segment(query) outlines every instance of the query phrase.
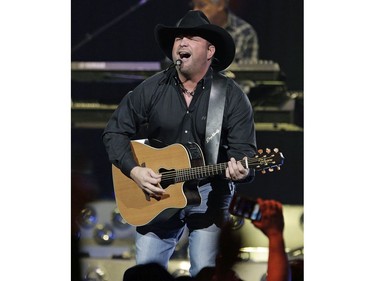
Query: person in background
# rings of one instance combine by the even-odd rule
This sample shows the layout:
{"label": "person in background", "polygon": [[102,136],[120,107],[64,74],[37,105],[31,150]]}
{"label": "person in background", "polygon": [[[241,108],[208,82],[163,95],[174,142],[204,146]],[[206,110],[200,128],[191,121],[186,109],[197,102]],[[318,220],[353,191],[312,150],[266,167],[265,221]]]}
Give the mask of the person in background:
{"label": "person in background", "polygon": [[283,234],[284,228],[284,219],[282,205],[281,203],[275,200],[263,200],[259,198],[257,200],[260,207],[261,215],[261,219],[258,221],[253,220],[252,223],[255,227],[262,231],[267,237],[269,242],[268,249],[269,251],[268,258],[267,281],[286,281],[291,280],[291,272],[287,255],[285,251],[285,242]]}
{"label": "person in background", "polygon": [[[147,125],[146,136],[151,146],[195,143],[200,147],[207,164],[225,163],[224,169],[218,175],[199,178],[196,182],[189,181],[189,188],[197,190],[200,196],[200,204],[190,205],[180,209],[165,221],[156,223],[151,222],[136,227],[136,264],[157,262],[166,268],[186,225],[189,231],[189,241],[190,275],[195,276],[202,267],[214,266],[217,253],[217,241],[222,225],[230,218],[228,210],[237,182],[252,182],[256,172],[247,164],[242,165],[241,161],[254,157],[257,151],[255,133],[254,114],[250,101],[234,80],[219,73],[232,63],[235,53],[235,44],[230,34],[222,28],[209,22],[208,18],[200,11],[188,11],[175,27],[158,24],[154,29],[156,41],[164,53],[174,63],[166,69],[148,78],[126,95],[109,120],[102,136],[110,161],[139,187],[139,192],[150,200],[162,200],[170,196],[169,191],[161,186],[162,174],[137,162],[133,154],[131,141],[139,132],[143,125]],[[219,106],[211,106],[219,101],[224,102]],[[222,108],[219,114],[215,112],[217,108]]]}
{"label": "person in background", "polygon": [[[269,241],[269,252],[267,266],[267,281],[293,281],[291,278],[291,271],[287,255],[285,251],[285,245],[283,233],[284,227],[284,218],[281,203],[275,200],[264,200],[258,197],[257,201],[259,205],[261,213],[261,219],[257,221],[252,220],[252,224],[257,228],[262,231]],[[219,240],[218,251],[215,267],[207,267],[202,269],[196,276],[196,281],[243,281],[236,272],[233,267],[238,260],[242,238],[240,233],[232,229],[232,225],[230,221],[222,228]]]}
{"label": "person in background", "polygon": [[123,281],[173,281],[174,277],[168,272],[166,268],[157,263],[150,263],[146,264],[142,264],[133,266],[127,269],[124,273],[123,277]]}
{"label": "person in background", "polygon": [[202,11],[207,17],[211,23],[220,26],[230,33],[234,40],[236,47],[234,62],[239,63],[256,63],[259,58],[259,45],[256,31],[253,26],[230,11],[229,6],[230,0],[192,0],[193,9]]}

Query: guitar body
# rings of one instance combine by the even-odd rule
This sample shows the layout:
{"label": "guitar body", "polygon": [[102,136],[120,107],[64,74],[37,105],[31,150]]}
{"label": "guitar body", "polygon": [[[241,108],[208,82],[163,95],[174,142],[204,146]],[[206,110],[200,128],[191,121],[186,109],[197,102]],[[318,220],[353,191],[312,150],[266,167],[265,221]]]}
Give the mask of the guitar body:
{"label": "guitar body", "polygon": [[[186,182],[176,182],[172,179],[165,178],[160,185],[164,188],[166,192],[161,199],[156,199],[145,194],[141,188],[131,179],[126,176],[116,167],[112,164],[112,171],[116,202],[118,208],[120,213],[126,222],[132,225],[139,226],[166,220],[179,210],[189,205],[199,205],[201,200],[197,187]],[[155,172],[167,171],[171,170],[172,174],[176,169],[188,169],[197,166],[205,165],[202,152],[197,144],[191,143],[186,145],[178,144],[174,144],[161,149],[152,147],[136,141],[131,141],[133,154],[139,166],[151,168]]]}

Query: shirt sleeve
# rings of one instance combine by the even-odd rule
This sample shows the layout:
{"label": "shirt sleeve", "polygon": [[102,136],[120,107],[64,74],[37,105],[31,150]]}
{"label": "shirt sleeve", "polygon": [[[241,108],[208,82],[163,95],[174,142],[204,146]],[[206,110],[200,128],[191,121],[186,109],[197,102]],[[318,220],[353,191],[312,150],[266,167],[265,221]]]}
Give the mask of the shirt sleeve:
{"label": "shirt sleeve", "polygon": [[131,148],[131,140],[137,133],[141,125],[145,122],[146,118],[144,113],[145,111],[142,105],[139,101],[141,99],[140,95],[141,89],[135,89],[134,91],[127,93],[120,103],[117,109],[115,110],[107,124],[102,135],[102,139],[107,152],[108,153],[109,161],[121,170],[126,176],[130,177],[130,172],[137,164],[133,156]]}
{"label": "shirt sleeve", "polygon": [[[227,150],[227,156],[229,160],[233,156],[236,160],[240,160],[246,157],[251,158],[255,156],[257,150],[253,108],[247,96],[242,91],[238,85],[234,82],[228,94],[228,101],[226,118]],[[250,168],[250,172],[246,181],[252,181],[255,174],[254,170]]]}

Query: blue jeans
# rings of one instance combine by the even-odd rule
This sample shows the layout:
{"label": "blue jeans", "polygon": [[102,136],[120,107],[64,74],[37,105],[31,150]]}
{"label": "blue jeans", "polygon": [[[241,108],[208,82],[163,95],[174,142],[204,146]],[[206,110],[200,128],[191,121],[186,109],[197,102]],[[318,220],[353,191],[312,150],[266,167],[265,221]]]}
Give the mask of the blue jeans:
{"label": "blue jeans", "polygon": [[188,206],[178,212],[170,219],[166,222],[137,227],[136,242],[136,264],[142,264],[156,262],[167,268],[168,262],[174,251],[176,246],[184,231],[185,223],[189,231],[189,254],[191,266],[190,271],[191,276],[195,276],[203,267],[210,266],[215,266],[215,261],[218,250],[218,239],[223,222],[227,220],[229,216],[228,209],[234,190],[234,186],[229,185],[227,190],[223,189],[213,189],[210,182],[198,188],[203,202],[198,206]]}

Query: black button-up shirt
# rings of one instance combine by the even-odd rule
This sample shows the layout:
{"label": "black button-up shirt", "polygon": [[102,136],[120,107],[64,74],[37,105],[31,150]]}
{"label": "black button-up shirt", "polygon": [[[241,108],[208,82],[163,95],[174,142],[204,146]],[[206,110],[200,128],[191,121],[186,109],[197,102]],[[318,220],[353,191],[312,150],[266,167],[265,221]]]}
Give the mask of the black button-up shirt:
{"label": "black button-up shirt", "polygon": [[[159,142],[164,146],[176,143],[196,142],[204,151],[206,120],[210,93],[212,82],[212,69],[209,70],[205,76],[198,84],[191,102],[188,107],[181,91],[176,70],[171,68],[170,70],[158,73],[147,79],[140,84],[132,91],[127,93],[110,119],[103,133],[103,141],[108,153],[110,161],[122,171],[125,175],[129,176],[131,169],[137,165],[132,155],[130,144],[130,140],[138,136],[142,126],[147,125],[143,137]],[[238,160],[246,156],[251,157],[255,155],[256,148],[255,133],[252,108],[248,98],[234,81],[228,78],[227,94],[225,104],[219,158],[220,162],[227,162],[231,156]]]}

